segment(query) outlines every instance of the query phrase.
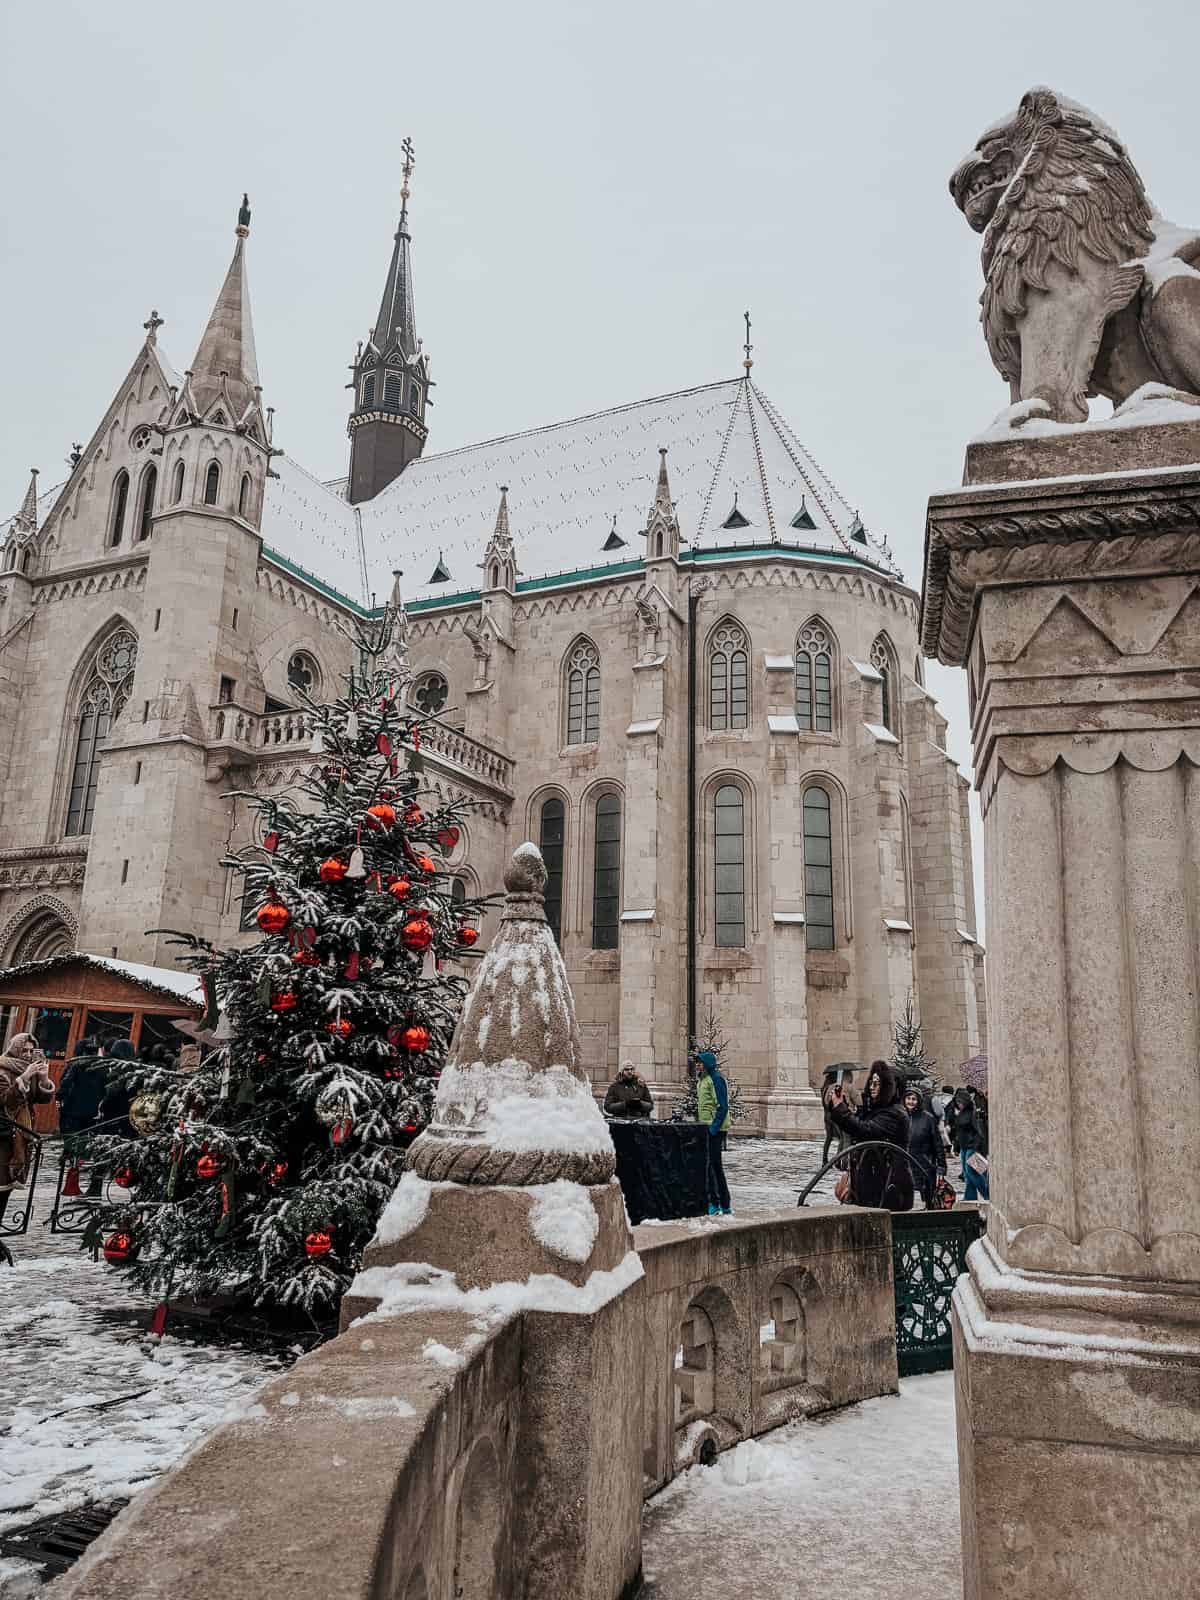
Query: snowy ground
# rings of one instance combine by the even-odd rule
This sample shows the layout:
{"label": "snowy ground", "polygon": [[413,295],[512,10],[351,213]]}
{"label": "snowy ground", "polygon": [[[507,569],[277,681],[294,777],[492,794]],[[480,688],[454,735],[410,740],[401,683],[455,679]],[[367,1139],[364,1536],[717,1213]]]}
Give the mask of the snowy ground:
{"label": "snowy ground", "polygon": [[805,1600],[812,1596],[902,1595],[905,1600],[943,1600],[962,1591],[952,1372],[902,1379],[900,1396],[870,1400],[837,1413],[792,1424],[720,1455],[712,1467],[691,1467],[648,1504],[644,1525],[645,1600],[690,1600],[709,1595],[725,1600]]}
{"label": "snowy ground", "polygon": [[[17,1266],[0,1268],[0,1533],[90,1502],[129,1497],[169,1466],[231,1408],[245,1402],[280,1360],[236,1347],[210,1347],[168,1334],[157,1346],[141,1330],[148,1307],[129,1293],[120,1277],[102,1261],[94,1264],[71,1237],[53,1235],[40,1224],[49,1214],[53,1196],[52,1172],[39,1187],[34,1219],[28,1235],[8,1241]],[[29,1593],[28,1566],[0,1559],[0,1598]]]}

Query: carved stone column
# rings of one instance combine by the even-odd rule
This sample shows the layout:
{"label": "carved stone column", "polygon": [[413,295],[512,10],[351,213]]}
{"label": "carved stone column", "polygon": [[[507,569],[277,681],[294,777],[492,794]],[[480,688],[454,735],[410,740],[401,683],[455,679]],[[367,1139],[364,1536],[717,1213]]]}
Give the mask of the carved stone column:
{"label": "carved stone column", "polygon": [[1082,1600],[1135,1587],[1159,1600],[1195,1594],[1200,1515],[1200,668],[1200,423],[1195,424],[1193,466],[1155,471],[1155,427],[1070,432],[969,451],[966,489],[930,500],[923,609],[925,652],[968,669],[986,850],[992,1198],[986,1238],[974,1247],[953,1299],[966,1600]]}

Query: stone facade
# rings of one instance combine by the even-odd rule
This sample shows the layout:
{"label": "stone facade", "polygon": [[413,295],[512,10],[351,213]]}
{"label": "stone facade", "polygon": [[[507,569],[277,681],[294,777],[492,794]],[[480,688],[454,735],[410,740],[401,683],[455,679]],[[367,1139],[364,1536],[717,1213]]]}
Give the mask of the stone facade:
{"label": "stone facade", "polygon": [[[236,255],[191,370],[176,373],[157,342],[158,317],[69,480],[11,523],[0,563],[0,962],[73,947],[161,964],[172,958],[160,928],[185,928],[220,942],[238,938],[242,910],[220,856],[249,839],[243,790],[285,790],[309,759],[296,682],[333,692],[351,657],[344,622],[367,614],[390,566],[453,565],[483,567],[478,589],[406,582],[408,646],[418,694],[440,677],[440,717],[424,748],[430,784],[477,801],[451,866],[471,892],[496,890],[511,850],[525,837],[546,844],[545,802],[562,801],[560,940],[577,1000],[585,1066],[599,1088],[627,1057],[668,1101],[683,1082],[688,1032],[711,1002],[731,1044],[730,1067],[759,1126],[784,1134],[817,1130],[813,1085],[826,1063],[891,1053],[892,1025],[912,989],[941,1073],[985,1047],[981,946],[977,943],[964,782],[944,748],[945,723],[922,685],[915,594],[747,377],[489,445],[414,461],[373,499],[351,506],[347,484],[321,485],[273,447],[254,360],[239,227]],[[715,884],[717,791],[741,797],[744,863],[737,936],[717,942]],[[833,937],[814,937],[803,802],[814,785],[828,800]],[[829,663],[829,728],[812,732],[797,717],[797,642],[808,623],[823,631]],[[610,938],[596,933],[597,804],[615,796],[618,920]],[[744,727],[713,726],[715,647],[737,636],[747,700]],[[96,745],[94,806],[80,811],[80,720],[99,691],[118,716]],[[571,658],[589,647],[600,679],[595,729],[568,729]],[[137,662],[119,684],[97,681],[97,657],[131,634]],[[494,531],[498,475],[507,461],[514,483]]]}

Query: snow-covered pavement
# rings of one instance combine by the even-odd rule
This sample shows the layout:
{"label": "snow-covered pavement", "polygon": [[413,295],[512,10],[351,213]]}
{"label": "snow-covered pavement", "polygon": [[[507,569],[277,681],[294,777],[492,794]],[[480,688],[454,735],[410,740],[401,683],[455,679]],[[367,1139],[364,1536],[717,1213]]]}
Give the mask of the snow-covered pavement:
{"label": "snow-covered pavement", "polygon": [[811,1596],[895,1593],[907,1600],[943,1600],[962,1591],[952,1372],[902,1379],[900,1395],[866,1401],[843,1411],[795,1423],[722,1454],[711,1467],[691,1467],[648,1504],[644,1525],[645,1600],[693,1600],[701,1594],[732,1600],[805,1600]]}
{"label": "snow-covered pavement", "polygon": [[[131,1295],[122,1278],[102,1261],[94,1263],[69,1236],[52,1236],[41,1224],[53,1202],[52,1173],[40,1185],[30,1233],[9,1241],[17,1266],[0,1268],[0,1533],[90,1502],[129,1497],[169,1466],[231,1408],[243,1406],[280,1360],[235,1347],[199,1344],[170,1334],[158,1344],[141,1331],[148,1306]],[[0,1598],[29,1591],[16,1563],[0,1560]]]}

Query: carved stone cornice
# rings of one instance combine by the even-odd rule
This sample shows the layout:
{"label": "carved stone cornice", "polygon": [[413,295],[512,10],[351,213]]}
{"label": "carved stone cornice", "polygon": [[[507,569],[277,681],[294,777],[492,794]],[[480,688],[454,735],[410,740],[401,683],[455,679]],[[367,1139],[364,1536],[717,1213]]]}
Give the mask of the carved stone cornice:
{"label": "carved stone cornice", "polygon": [[992,586],[1043,583],[1075,578],[1134,577],[1200,569],[1200,465],[1159,471],[974,487],[932,497],[928,508],[920,639],[925,653],[949,665],[965,665],[981,590]]}

